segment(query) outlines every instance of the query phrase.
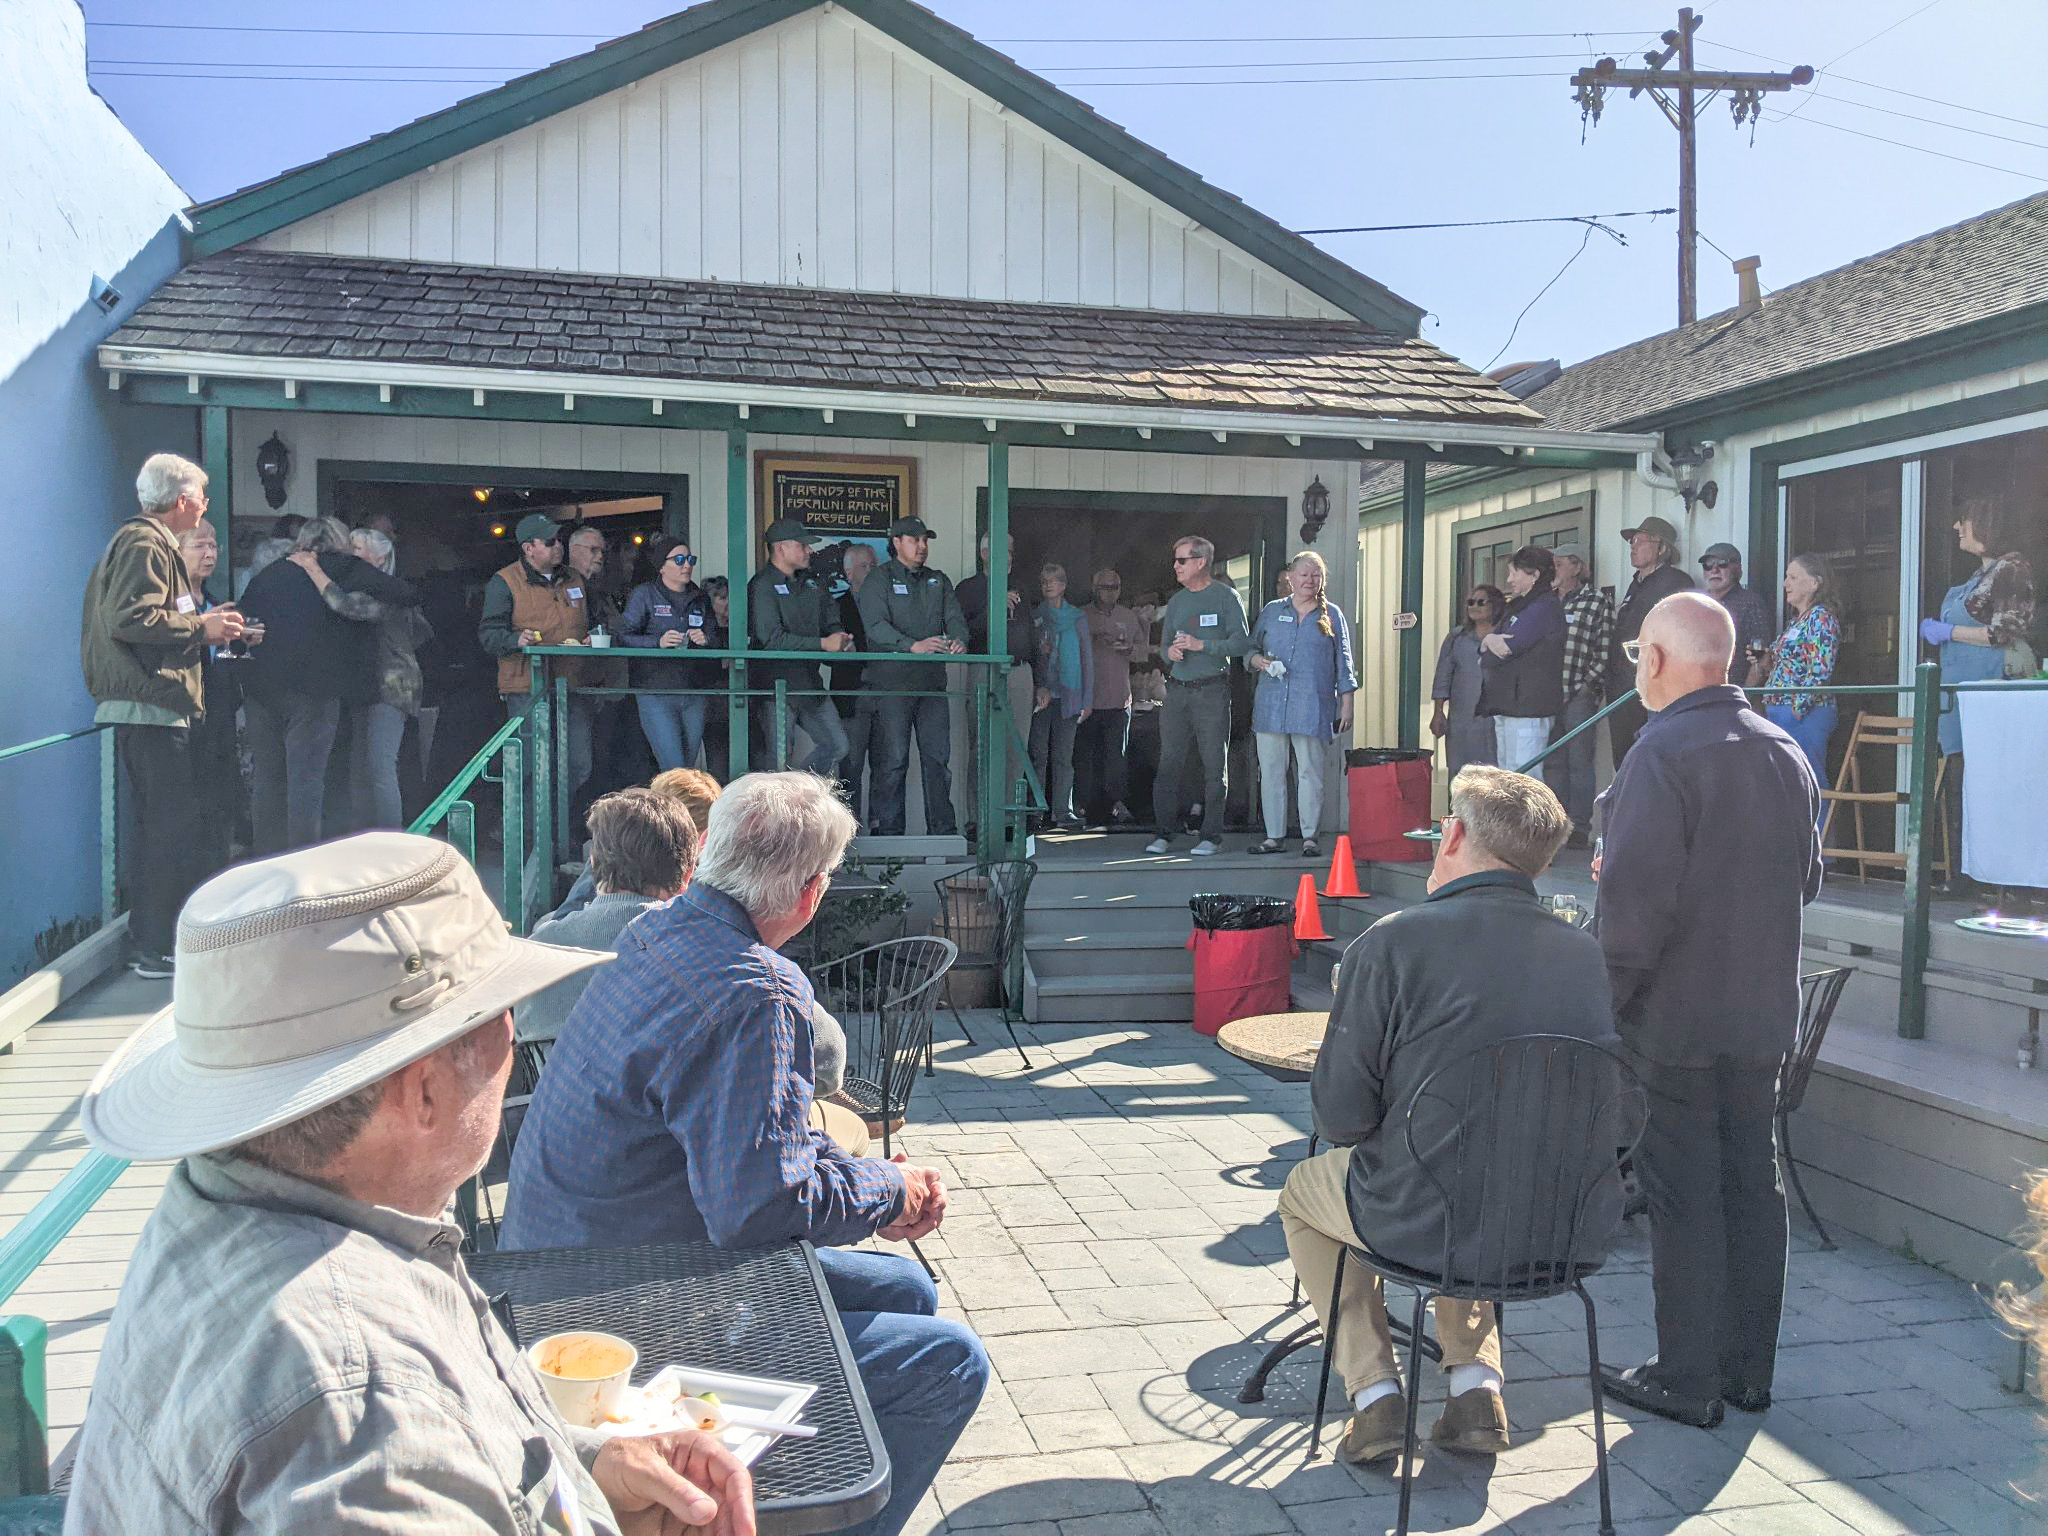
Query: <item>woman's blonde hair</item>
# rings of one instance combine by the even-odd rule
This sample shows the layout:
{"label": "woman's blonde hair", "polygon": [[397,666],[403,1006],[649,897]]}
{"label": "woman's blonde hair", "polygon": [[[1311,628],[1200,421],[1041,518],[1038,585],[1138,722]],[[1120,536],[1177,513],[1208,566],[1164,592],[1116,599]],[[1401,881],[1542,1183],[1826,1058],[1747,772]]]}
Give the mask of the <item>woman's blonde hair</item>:
{"label": "woman's blonde hair", "polygon": [[721,793],[721,786],[713,775],[701,769],[679,767],[658,773],[647,787],[656,793],[683,802],[700,836],[706,831],[710,809]]}
{"label": "woman's blonde hair", "polygon": [[1334,627],[1327,595],[1328,568],[1325,560],[1319,553],[1309,550],[1303,550],[1296,553],[1288,563],[1289,571],[1304,564],[1310,565],[1317,573],[1319,590],[1318,627],[1324,636],[1334,638]]}

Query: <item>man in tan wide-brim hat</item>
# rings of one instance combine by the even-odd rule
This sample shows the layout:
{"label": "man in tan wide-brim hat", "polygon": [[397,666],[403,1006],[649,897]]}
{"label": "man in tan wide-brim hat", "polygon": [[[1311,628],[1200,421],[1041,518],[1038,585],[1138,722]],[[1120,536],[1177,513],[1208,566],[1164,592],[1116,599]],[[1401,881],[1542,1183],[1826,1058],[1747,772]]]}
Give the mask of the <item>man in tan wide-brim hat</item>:
{"label": "man in tan wide-brim hat", "polygon": [[87,1531],[391,1530],[616,1532],[687,1524],[741,1536],[754,1530],[749,1474],[718,1441],[692,1431],[606,1440],[564,1424],[465,1270],[447,1208],[492,1147],[510,1063],[514,1004],[610,956],[512,938],[468,863],[443,842],[378,831],[227,870],[194,892],[178,919],[174,998],[103,1067],[83,1101],[84,1129],[101,1151],[130,1160],[180,1160],[133,1256],[100,1360],[75,1466],[66,1528]]}

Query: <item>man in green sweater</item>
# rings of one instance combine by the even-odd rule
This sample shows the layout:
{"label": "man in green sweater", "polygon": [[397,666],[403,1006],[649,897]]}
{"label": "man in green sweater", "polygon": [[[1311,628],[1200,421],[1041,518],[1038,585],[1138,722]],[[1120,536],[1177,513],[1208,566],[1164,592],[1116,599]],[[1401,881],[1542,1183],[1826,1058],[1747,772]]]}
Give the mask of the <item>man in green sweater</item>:
{"label": "man in green sweater", "polygon": [[1202,774],[1200,839],[1191,851],[1200,857],[1217,853],[1224,811],[1224,776],[1230,724],[1229,659],[1247,654],[1252,646],[1243,609],[1233,588],[1213,578],[1214,545],[1204,537],[1190,535],[1175,542],[1174,571],[1182,589],[1169,598],[1160,622],[1167,672],[1165,704],[1161,713],[1159,771],[1153,797],[1158,834],[1145,851],[1166,854],[1189,800],[1184,786],[1190,758],[1199,757]]}

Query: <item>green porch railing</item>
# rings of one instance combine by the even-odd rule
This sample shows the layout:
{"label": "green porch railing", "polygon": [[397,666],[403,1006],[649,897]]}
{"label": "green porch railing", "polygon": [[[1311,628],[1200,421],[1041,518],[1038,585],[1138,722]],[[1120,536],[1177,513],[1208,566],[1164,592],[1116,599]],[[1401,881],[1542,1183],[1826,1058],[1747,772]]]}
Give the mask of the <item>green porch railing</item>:
{"label": "green porch railing", "polygon": [[528,891],[525,882],[526,851],[524,806],[527,792],[526,745],[521,736],[530,712],[522,711],[502,724],[440,793],[407,827],[410,832],[427,836],[445,823],[449,840],[474,865],[476,861],[475,807],[470,793],[478,782],[494,783],[501,788],[502,856],[500,911],[517,932],[524,933],[532,925],[528,902],[541,893]]}
{"label": "green porch railing", "polygon": [[[529,753],[533,763],[535,843],[554,859],[565,858],[570,794],[568,751],[558,723],[568,717],[571,697],[616,698],[652,694],[725,699],[730,774],[738,775],[748,768],[750,706],[757,701],[773,705],[772,741],[777,761],[787,761],[790,699],[832,695],[837,689],[790,689],[784,680],[768,687],[748,687],[747,666],[762,661],[793,661],[817,665],[847,658],[940,668],[938,688],[902,691],[905,696],[953,698],[960,695],[943,686],[943,667],[968,666],[972,679],[967,704],[979,742],[1009,741],[1017,750],[1024,771],[1009,784],[1003,752],[982,752],[974,792],[979,858],[1013,857],[1021,846],[1022,818],[1045,808],[1045,795],[1009,709],[999,673],[1012,665],[1008,656],[674,648],[536,646],[523,648],[529,660]],[[726,677],[719,683],[693,687],[573,687],[557,663],[563,660],[668,664],[729,663]]]}
{"label": "green porch railing", "polygon": [[120,914],[119,896],[117,771],[115,730],[109,725],[93,724],[77,730],[60,733],[0,749],[0,764],[74,741],[98,735],[100,888],[101,926],[110,926]]}

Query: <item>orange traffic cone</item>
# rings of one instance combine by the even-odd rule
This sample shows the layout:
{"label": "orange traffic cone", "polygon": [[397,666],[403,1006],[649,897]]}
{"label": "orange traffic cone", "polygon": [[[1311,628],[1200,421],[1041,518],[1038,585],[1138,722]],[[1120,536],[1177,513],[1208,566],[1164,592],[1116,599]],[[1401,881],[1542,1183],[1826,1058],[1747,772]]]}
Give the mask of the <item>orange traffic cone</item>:
{"label": "orange traffic cone", "polygon": [[1322,890],[1322,895],[1333,898],[1362,898],[1368,895],[1358,884],[1355,860],[1348,834],[1339,834],[1336,839],[1334,852],[1329,874]]}
{"label": "orange traffic cone", "polygon": [[1302,942],[1331,940],[1332,936],[1325,929],[1320,914],[1313,874],[1304,873],[1300,879],[1295,900],[1294,939]]}

